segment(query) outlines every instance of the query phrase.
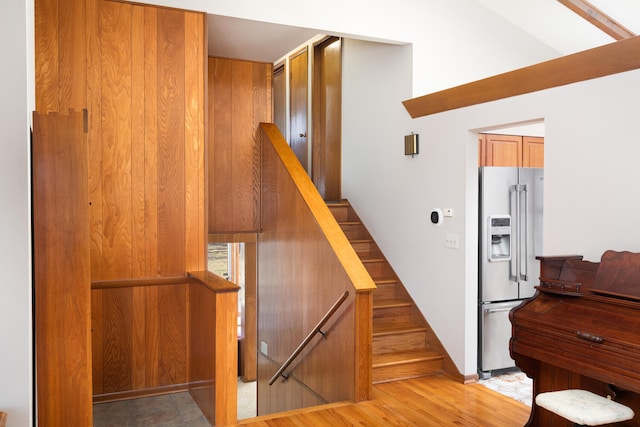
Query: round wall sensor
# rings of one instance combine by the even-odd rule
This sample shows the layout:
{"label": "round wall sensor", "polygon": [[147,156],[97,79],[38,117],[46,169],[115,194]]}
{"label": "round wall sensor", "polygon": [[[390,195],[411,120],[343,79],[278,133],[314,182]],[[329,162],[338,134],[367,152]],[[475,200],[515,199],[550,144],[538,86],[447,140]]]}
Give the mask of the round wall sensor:
{"label": "round wall sensor", "polygon": [[430,215],[430,218],[432,223],[437,225],[441,225],[443,217],[443,214],[441,209],[433,209]]}

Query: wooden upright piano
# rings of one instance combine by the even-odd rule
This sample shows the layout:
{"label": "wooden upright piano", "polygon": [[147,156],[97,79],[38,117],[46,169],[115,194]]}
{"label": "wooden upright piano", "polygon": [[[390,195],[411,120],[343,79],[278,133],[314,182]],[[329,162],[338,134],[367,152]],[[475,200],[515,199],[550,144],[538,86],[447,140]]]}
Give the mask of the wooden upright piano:
{"label": "wooden upright piano", "polygon": [[629,426],[640,426],[640,253],[610,251],[603,254],[599,263],[584,261],[582,256],[538,257],[541,262],[540,283],[534,296],[510,312],[512,335],[510,342],[510,352],[518,367],[533,380],[533,397],[531,414],[527,426],[553,427],[573,425],[569,422],[535,405],[535,396],[542,392],[574,388],[584,389],[612,399],[632,408],[637,415],[633,420],[616,425]]}

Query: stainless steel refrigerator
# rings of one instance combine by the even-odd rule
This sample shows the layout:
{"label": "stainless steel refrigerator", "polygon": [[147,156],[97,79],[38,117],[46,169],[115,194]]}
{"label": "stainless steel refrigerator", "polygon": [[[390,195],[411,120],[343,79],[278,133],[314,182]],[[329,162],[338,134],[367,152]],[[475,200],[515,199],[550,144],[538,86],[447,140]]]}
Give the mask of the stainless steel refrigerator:
{"label": "stainless steel refrigerator", "polygon": [[489,377],[492,371],[510,368],[516,366],[509,354],[509,340],[511,336],[511,324],[508,317],[509,311],[524,300],[533,296],[539,276],[539,262],[534,258],[542,253],[543,195],[543,170],[538,168],[480,167],[479,172],[479,295],[478,370],[481,377]]}

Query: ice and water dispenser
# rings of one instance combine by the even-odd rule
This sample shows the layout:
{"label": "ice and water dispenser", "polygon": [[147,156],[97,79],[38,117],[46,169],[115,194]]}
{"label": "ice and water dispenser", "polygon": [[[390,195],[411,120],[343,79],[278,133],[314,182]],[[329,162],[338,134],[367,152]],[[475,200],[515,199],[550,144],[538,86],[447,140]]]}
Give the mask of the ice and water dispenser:
{"label": "ice and water dispenser", "polygon": [[493,262],[498,261],[507,261],[511,259],[511,217],[508,215],[493,215],[489,217],[488,249],[489,261]]}

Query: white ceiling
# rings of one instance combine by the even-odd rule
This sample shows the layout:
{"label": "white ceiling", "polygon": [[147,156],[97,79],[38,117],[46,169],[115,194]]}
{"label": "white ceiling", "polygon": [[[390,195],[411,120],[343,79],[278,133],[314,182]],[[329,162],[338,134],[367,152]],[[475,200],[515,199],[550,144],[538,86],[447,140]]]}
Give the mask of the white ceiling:
{"label": "white ceiling", "polygon": [[[562,54],[573,53],[613,42],[612,38],[555,0],[475,0]],[[319,34],[316,30],[214,15],[208,15],[209,52],[211,56],[267,62],[275,62],[289,52]],[[619,23],[635,33],[640,35],[640,0],[589,0],[594,5]]]}
{"label": "white ceiling", "polygon": [[222,16],[209,14],[208,19],[208,33],[209,55],[224,58],[273,63],[306,41],[317,35],[317,31],[309,29]]}

